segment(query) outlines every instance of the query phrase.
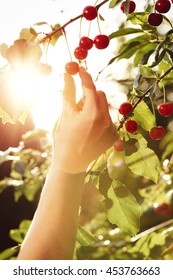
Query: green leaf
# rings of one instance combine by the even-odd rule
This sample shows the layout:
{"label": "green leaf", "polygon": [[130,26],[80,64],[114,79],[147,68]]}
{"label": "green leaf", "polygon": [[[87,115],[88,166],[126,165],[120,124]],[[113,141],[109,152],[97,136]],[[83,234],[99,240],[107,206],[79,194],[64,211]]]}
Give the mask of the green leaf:
{"label": "green leaf", "polygon": [[129,14],[128,19],[133,24],[141,25],[143,29],[143,30],[148,28],[149,29],[153,29],[148,23],[148,13],[144,12],[138,12],[140,13],[135,13]]}
{"label": "green leaf", "polygon": [[9,234],[11,239],[17,242],[18,243],[22,243],[24,238],[25,237],[31,223],[31,221],[29,220],[23,220],[20,224],[18,229],[11,229]]}
{"label": "green leaf", "polygon": [[99,18],[101,21],[105,21],[105,20],[101,14],[99,14]]}
{"label": "green leaf", "polygon": [[36,36],[34,36],[31,32],[30,28],[23,28],[20,33],[19,39],[24,39],[29,42],[35,41],[34,40]]}
{"label": "green leaf", "polygon": [[45,138],[47,137],[47,131],[46,131],[42,129],[34,129],[34,130],[26,132],[26,133],[22,135],[22,141],[26,144],[34,141],[38,141],[38,139]]}
{"label": "green leaf", "polygon": [[77,240],[80,244],[82,246],[89,246],[95,243],[96,239],[97,240],[95,236],[89,231],[85,228],[81,226],[79,226],[77,233]]}
{"label": "green leaf", "polygon": [[[51,38],[50,42],[54,47],[56,43],[59,38],[63,35],[62,30],[60,30],[56,32]],[[61,27],[60,24],[56,24],[53,28],[54,28],[55,31],[57,28],[57,30]]]}
{"label": "green leaf", "polygon": [[168,132],[165,136],[160,143],[160,148],[163,152],[162,157],[163,160],[167,158],[173,154],[173,147],[172,142],[173,136],[173,132]]}
{"label": "green leaf", "polygon": [[123,0],[112,0],[109,5],[109,8],[114,8],[117,4],[121,2]]}
{"label": "green leaf", "polygon": [[151,180],[156,183],[157,183],[160,170],[160,163],[158,158],[154,151],[147,147],[147,142],[144,137],[140,134],[135,134],[137,135],[131,135],[131,138],[134,139],[138,140],[139,145],[137,151],[133,153],[130,155],[125,153],[125,161],[130,170],[135,174]]}
{"label": "green leaf", "polygon": [[11,258],[12,257],[18,253],[19,251],[19,246],[15,246],[17,247],[14,247],[6,249],[0,253],[0,260],[10,260]]}
{"label": "green leaf", "polygon": [[150,234],[147,235],[142,237],[137,241],[135,245],[130,248],[129,251],[131,253],[139,253],[137,254],[141,253],[146,257],[148,257],[150,254],[149,242],[150,240]]}
{"label": "green leaf", "polygon": [[139,63],[143,60],[144,56],[148,53],[150,53],[150,55],[153,53],[157,46],[157,44],[155,43],[148,43],[148,44],[144,46],[138,51],[137,51],[136,55],[134,59],[134,66],[138,66]]}
{"label": "green leaf", "polygon": [[35,26],[48,25],[48,23],[44,21],[40,22],[38,22],[34,24]]}
{"label": "green leaf", "polygon": [[127,35],[137,33],[142,33],[143,31],[142,29],[130,28],[123,28],[125,29],[120,29],[117,31],[110,34],[109,37],[111,39]]}
{"label": "green leaf", "polygon": [[30,27],[30,33],[34,36],[36,37],[38,34],[35,30],[34,28]]}
{"label": "green leaf", "polygon": [[165,245],[165,243],[166,235],[165,235],[161,233],[158,233],[154,232],[150,234],[150,239],[151,237],[149,245],[150,249],[152,249],[156,246],[161,246]]}
{"label": "green leaf", "polygon": [[138,122],[138,123],[144,130],[149,131],[151,128],[156,126],[156,121],[155,117],[147,105],[144,101],[141,101],[137,106],[134,111],[134,117],[131,118],[134,119]]}
{"label": "green leaf", "polygon": [[12,118],[5,110],[0,107],[0,118],[2,119],[2,123],[5,124],[8,122],[14,124],[15,124],[15,119]]}
{"label": "green leaf", "polygon": [[149,40],[150,40],[150,36],[146,34],[139,36],[129,40],[124,44],[120,47],[119,52],[119,54],[115,57],[120,59],[125,58],[129,58],[133,56],[137,50],[141,49],[144,45],[148,44]]}
{"label": "green leaf", "polygon": [[31,180],[24,185],[24,190],[23,192],[25,196],[28,201],[33,201],[37,193],[41,188],[43,184],[43,183],[39,178],[37,179]]}
{"label": "green leaf", "polygon": [[140,74],[145,77],[150,78],[156,78],[155,72],[148,66],[144,65],[140,65]]}
{"label": "green leaf", "polygon": [[24,112],[21,112],[17,119],[22,125],[24,125],[27,117],[28,116],[28,112],[26,111],[22,111]]}
{"label": "green leaf", "polygon": [[121,229],[127,232],[132,236],[135,236],[139,230],[139,227],[141,211],[140,207],[135,198],[126,188],[124,185],[119,182],[115,181],[113,181],[111,186],[108,191],[108,196],[109,200],[106,204],[107,208],[107,216],[110,223],[115,224]]}
{"label": "green leaf", "polygon": [[28,114],[28,112],[26,111],[21,112],[18,116],[18,114],[13,116],[13,117],[8,114],[4,109],[0,107],[0,118],[2,119],[2,123],[4,124],[8,123],[15,124],[17,120],[18,121],[22,124],[24,124]]}
{"label": "green leaf", "polygon": [[166,236],[161,233],[152,232],[149,234],[145,235],[140,238],[132,248],[130,248],[129,252],[134,253],[142,253],[146,260],[149,256],[151,256],[151,251],[154,247],[161,246],[165,245],[165,242]]}

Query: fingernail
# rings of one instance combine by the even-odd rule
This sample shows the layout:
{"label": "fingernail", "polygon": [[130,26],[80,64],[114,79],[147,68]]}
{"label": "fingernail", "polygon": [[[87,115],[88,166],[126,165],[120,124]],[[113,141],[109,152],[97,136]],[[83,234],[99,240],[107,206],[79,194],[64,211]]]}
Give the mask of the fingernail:
{"label": "fingernail", "polygon": [[80,70],[85,71],[86,73],[86,69],[82,66],[80,66]]}

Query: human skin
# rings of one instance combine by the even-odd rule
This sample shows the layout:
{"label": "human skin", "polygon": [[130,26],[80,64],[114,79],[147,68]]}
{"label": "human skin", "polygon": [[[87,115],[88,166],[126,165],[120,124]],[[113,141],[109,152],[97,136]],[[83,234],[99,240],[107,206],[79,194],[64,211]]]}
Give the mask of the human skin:
{"label": "human skin", "polygon": [[119,138],[116,129],[111,120],[105,95],[102,91],[97,91],[92,79],[82,66],[80,67],[79,74],[83,92],[83,104],[80,110],[76,102],[76,93],[74,79],[68,74],[64,74],[63,107],[62,114],[54,135],[54,139],[53,152],[50,166],[46,180],[43,188],[38,206],[29,230],[24,240],[17,258],[19,260],[29,259],[32,260],[65,260],[73,258],[74,249],[78,225],[79,215],[79,211],[83,189],[83,183],[85,178],[88,165],[113,145],[115,141]]}

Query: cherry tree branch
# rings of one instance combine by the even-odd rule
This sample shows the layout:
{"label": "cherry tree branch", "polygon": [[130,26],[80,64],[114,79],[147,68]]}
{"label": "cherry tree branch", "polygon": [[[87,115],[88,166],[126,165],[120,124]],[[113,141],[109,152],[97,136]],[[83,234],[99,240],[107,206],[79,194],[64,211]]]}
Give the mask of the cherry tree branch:
{"label": "cherry tree branch", "polygon": [[[159,77],[161,78],[157,78],[157,79],[144,93],[140,96],[138,100],[133,107],[133,111],[144,98],[147,94],[149,94],[151,90],[152,90],[154,86],[158,85],[158,83],[164,79],[173,69],[173,66],[171,66],[164,74]],[[123,118],[120,122],[117,128],[118,131],[122,128],[125,121],[128,117],[128,116],[124,117]]]}
{"label": "cherry tree branch", "polygon": [[[50,41],[51,37],[52,37],[57,33],[64,30],[66,26],[67,26],[73,22],[83,17],[83,14],[81,14],[71,19],[61,26],[55,29],[51,32],[45,35],[46,36],[42,38],[39,42],[40,44],[45,42],[48,38]],[[94,7],[98,10],[102,5],[103,5],[110,0],[105,0],[103,1],[99,4]]]}

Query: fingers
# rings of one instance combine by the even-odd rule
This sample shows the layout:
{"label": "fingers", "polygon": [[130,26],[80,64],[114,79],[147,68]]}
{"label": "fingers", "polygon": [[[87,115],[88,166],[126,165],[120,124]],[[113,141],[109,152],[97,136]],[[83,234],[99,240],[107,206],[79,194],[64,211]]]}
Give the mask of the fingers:
{"label": "fingers", "polygon": [[85,102],[84,106],[90,108],[90,109],[94,107],[94,106],[98,106],[98,98],[95,86],[93,82],[92,78],[88,72],[82,67],[80,67],[79,73],[81,80],[83,91],[84,98]]}
{"label": "fingers", "polygon": [[62,94],[63,100],[63,105],[62,103],[63,109],[63,113],[70,113],[68,112],[75,109],[76,101],[76,91],[75,84],[73,79],[70,74],[65,73],[64,76],[64,83],[63,96]]}
{"label": "fingers", "polygon": [[105,93],[102,91],[97,91],[98,98],[99,100],[100,110],[103,112],[105,119],[106,120],[110,122],[111,121],[111,117],[110,117],[108,105]]}

